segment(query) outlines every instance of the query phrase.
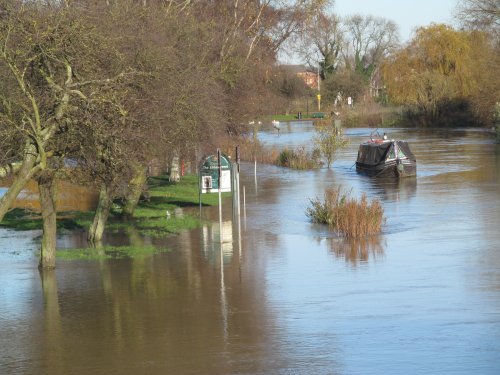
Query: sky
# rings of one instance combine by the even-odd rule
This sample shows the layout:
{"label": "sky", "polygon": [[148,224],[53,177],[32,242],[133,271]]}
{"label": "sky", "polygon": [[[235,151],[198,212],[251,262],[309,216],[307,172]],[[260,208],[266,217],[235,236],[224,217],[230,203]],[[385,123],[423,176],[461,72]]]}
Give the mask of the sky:
{"label": "sky", "polygon": [[334,12],[338,15],[345,16],[359,13],[365,15],[372,15],[386,18],[395,22],[399,27],[401,41],[406,42],[410,40],[413,29],[420,26],[428,26],[431,22],[453,24],[453,12],[458,1],[456,0],[335,0]]}
{"label": "sky", "polygon": [[[394,21],[398,25],[400,38],[401,43],[405,43],[411,40],[414,29],[421,26],[427,26],[433,23],[443,23],[454,25],[455,21],[453,16],[458,0],[334,0],[333,12],[339,16],[343,17],[355,14],[370,15],[381,17]],[[279,57],[280,63],[291,64],[298,64],[302,63],[298,57],[294,55],[283,54]]]}

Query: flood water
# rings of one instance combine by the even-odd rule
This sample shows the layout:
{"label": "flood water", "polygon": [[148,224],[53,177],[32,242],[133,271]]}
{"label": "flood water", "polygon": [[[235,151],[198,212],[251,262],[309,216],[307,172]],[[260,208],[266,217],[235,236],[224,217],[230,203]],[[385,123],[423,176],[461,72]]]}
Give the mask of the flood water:
{"label": "flood water", "polygon": [[[411,129],[386,129],[390,138],[407,139],[418,161],[417,178],[399,182],[374,180],[358,175],[353,167],[359,143],[367,139],[370,129],[352,129],[345,131],[351,142],[338,156],[331,170],[295,171],[259,164],[255,178],[253,163],[242,165],[241,184],[245,191],[240,222],[233,218],[230,201],[225,201],[221,246],[217,209],[204,208],[202,215],[213,220],[202,228],[168,239],[144,240],[171,248],[171,252],[130,259],[95,261],[58,261],[56,272],[37,273],[39,232],[18,233],[0,228],[0,374],[428,374],[499,374],[500,365],[500,148],[483,132],[475,130],[426,131]],[[310,198],[321,197],[326,188],[341,185],[358,197],[362,193],[382,201],[387,221],[381,236],[350,242],[335,237],[323,226],[311,224],[304,213]],[[262,131],[259,138],[269,146],[310,144],[312,124],[304,122],[282,126],[280,137],[272,130]],[[84,234],[63,234],[59,240],[59,247],[85,247]],[[106,238],[111,243],[142,241],[132,234]]]}

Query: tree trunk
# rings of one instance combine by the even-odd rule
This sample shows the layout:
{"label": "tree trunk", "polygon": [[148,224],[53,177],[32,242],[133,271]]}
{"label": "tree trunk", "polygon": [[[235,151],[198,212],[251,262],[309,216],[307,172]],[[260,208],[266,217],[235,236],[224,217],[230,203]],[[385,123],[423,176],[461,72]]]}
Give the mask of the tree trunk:
{"label": "tree trunk", "polygon": [[176,182],[180,181],[180,165],[179,158],[175,153],[171,161],[170,166],[169,181],[172,182]]}
{"label": "tree trunk", "polygon": [[123,207],[122,216],[125,218],[131,218],[138,203],[142,192],[146,182],[147,177],[146,168],[138,164],[134,166],[134,175],[129,183],[129,188],[126,197],[125,206]]}
{"label": "tree trunk", "polygon": [[104,184],[102,184],[99,197],[98,203],[94,217],[93,222],[90,227],[87,238],[90,243],[95,246],[100,244],[109,215],[111,204],[111,198],[109,192],[109,188]]}
{"label": "tree trunk", "polygon": [[28,182],[38,170],[35,166],[37,158],[36,149],[35,145],[30,145],[26,150],[22,165],[9,188],[5,194],[0,199],[0,222],[2,221],[5,215],[12,206],[18,195]]}
{"label": "tree trunk", "polygon": [[44,269],[51,269],[55,268],[56,240],[57,227],[56,224],[56,199],[55,180],[53,175],[48,173],[38,179],[38,185],[40,197],[40,201],[43,223],[43,232],[39,268]]}

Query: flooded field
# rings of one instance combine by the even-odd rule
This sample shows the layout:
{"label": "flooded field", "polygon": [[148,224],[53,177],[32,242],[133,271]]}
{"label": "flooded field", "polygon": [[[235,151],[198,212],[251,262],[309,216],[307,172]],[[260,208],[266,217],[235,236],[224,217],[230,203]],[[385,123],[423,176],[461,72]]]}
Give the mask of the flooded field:
{"label": "flooded field", "polygon": [[[210,221],[204,227],[169,239],[143,239],[133,234],[108,236],[107,243],[124,244],[141,241],[171,248],[170,252],[129,259],[94,261],[58,261],[56,272],[39,275],[37,254],[39,232],[16,232],[0,228],[0,373],[5,374],[327,374],[498,374],[500,363],[500,148],[483,132],[475,130],[441,130],[385,129],[390,138],[406,139],[417,158],[417,178],[397,182],[370,179],[357,174],[353,166],[359,143],[367,139],[371,129],[348,129],[350,145],[340,153],[331,170],[297,171],[259,165],[255,177],[253,164],[242,164],[241,185],[245,190],[245,201],[240,222],[233,216],[230,201],[223,202],[223,244],[220,240],[217,208],[203,209],[202,215]],[[358,195],[381,199],[387,219],[381,236],[351,242],[334,237],[324,226],[310,224],[305,214],[310,198],[321,197],[326,188],[340,185]],[[279,136],[273,129],[261,132],[260,139],[268,146],[311,145],[312,124],[304,122],[283,125]],[[60,248],[85,247],[85,234],[67,233],[58,238]]]}

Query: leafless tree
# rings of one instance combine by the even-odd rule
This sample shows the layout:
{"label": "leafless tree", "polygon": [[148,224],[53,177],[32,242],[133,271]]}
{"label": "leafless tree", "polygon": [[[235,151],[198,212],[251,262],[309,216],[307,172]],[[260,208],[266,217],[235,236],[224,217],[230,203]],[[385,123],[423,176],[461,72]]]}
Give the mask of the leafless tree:
{"label": "leafless tree", "polygon": [[321,77],[323,80],[335,72],[341,63],[342,49],[344,46],[344,32],[339,17],[334,14],[328,15],[322,12],[314,15],[314,19],[307,26],[300,43],[299,54],[309,66],[314,67],[321,66]]}
{"label": "leafless tree", "polygon": [[353,69],[364,76],[366,80],[370,80],[372,76],[386,54],[398,44],[398,29],[396,24],[392,21],[382,18],[371,16],[354,15],[347,18],[345,22],[346,32],[348,42],[346,45],[345,56],[347,65],[351,65]]}
{"label": "leafless tree", "polygon": [[82,119],[92,115],[98,103],[109,103],[114,111],[120,107],[114,94],[135,72],[116,69],[119,58],[116,51],[86,18],[84,14],[77,12],[62,4],[24,3],[4,6],[5,17],[0,17],[0,71],[5,80],[5,89],[1,91],[0,118],[0,132],[7,135],[6,140],[16,141],[10,145],[10,151],[5,155],[9,160],[18,162],[2,168],[3,171],[14,172],[13,181],[5,195],[0,200],[0,220],[4,216],[21,190],[30,179],[37,179],[39,187],[43,221],[43,235],[40,267],[51,268],[55,266],[55,241],[56,225],[54,179],[64,165],[64,161],[73,151],[71,147],[74,142],[68,137],[73,130],[83,126]]}
{"label": "leafless tree", "polygon": [[471,28],[485,30],[493,30],[498,35],[500,31],[500,2],[497,0],[459,0],[456,11],[456,15],[461,22],[466,26]]}

